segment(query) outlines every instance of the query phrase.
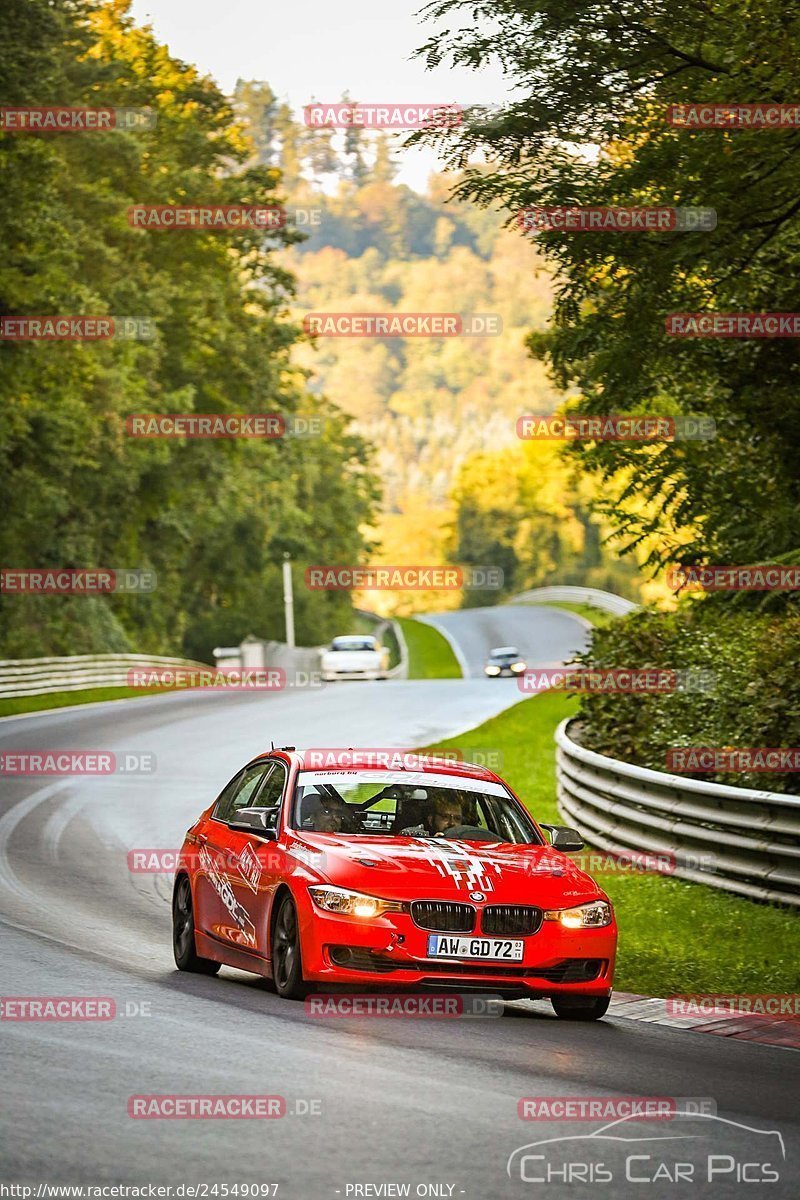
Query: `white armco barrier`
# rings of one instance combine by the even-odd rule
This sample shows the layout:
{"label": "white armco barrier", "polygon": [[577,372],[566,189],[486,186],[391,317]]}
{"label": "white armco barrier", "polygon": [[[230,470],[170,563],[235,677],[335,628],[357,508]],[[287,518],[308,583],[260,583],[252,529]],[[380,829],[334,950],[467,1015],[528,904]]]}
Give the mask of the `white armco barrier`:
{"label": "white armco barrier", "polygon": [[0,697],[7,698],[98,688],[128,686],[129,672],[134,668],[156,670],[183,668],[210,670],[209,665],[177,658],[139,654],[109,654],[105,655],[88,655],[0,661]]}
{"label": "white armco barrier", "polygon": [[590,845],[609,852],[635,851],[666,857],[675,876],[760,900],[800,907],[800,796],[730,786],[648,769],[584,749],[571,735],[578,726],[565,720],[556,732],[559,811],[566,822],[580,831]]}
{"label": "white armco barrier", "polygon": [[586,603],[617,615],[624,615],[640,607],[635,603],[616,594],[593,588],[568,585],[556,585],[527,590],[511,598],[509,603],[562,602]]}

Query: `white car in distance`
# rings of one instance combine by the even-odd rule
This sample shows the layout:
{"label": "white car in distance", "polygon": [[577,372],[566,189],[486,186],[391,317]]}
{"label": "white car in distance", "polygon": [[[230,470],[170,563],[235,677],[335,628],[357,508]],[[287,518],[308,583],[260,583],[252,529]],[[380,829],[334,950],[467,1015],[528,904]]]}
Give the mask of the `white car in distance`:
{"label": "white car in distance", "polygon": [[330,682],[342,679],[364,679],[373,680],[386,679],[388,674],[388,649],[380,645],[375,637],[368,635],[347,635],[335,637],[328,648],[322,652],[321,669],[323,680]]}

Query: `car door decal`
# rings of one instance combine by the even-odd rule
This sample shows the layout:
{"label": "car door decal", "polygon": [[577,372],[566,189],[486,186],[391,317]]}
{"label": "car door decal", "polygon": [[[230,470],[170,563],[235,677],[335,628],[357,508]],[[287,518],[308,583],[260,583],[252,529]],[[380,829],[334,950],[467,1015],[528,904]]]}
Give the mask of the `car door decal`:
{"label": "car door decal", "polygon": [[257,893],[262,871],[261,864],[249,843],[244,845],[236,858],[236,866],[241,877],[247,886],[253,893]]}
{"label": "car door decal", "polygon": [[256,947],[255,927],[248,912],[237,899],[228,880],[218,872],[213,856],[206,846],[202,846],[199,855],[200,864],[209,881],[237,926],[245,943],[252,947]]}

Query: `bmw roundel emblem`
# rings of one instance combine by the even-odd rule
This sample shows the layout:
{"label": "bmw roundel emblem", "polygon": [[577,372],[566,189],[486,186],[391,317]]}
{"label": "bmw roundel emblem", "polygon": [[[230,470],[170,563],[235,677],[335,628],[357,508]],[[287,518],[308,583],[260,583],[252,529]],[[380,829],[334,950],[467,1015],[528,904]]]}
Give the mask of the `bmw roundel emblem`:
{"label": "bmw roundel emblem", "polygon": [[475,902],[479,902],[484,901],[486,897],[483,892],[478,891],[474,891],[470,893],[470,900]]}

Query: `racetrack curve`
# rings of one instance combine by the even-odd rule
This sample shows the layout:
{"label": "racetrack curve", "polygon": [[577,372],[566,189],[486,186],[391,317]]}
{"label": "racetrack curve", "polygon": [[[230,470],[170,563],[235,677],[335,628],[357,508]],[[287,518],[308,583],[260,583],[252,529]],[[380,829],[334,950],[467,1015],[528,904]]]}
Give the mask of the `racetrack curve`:
{"label": "racetrack curve", "polygon": [[424,615],[417,618],[435,627],[451,643],[465,677],[481,676],[488,653],[492,648],[513,644],[530,666],[556,666],[571,659],[575,652],[584,648],[587,632],[591,627],[588,621],[568,611],[544,605],[509,605],[462,609]]}
{"label": "racetrack curve", "polygon": [[[597,1124],[531,1124],[516,1115],[519,1098],[550,1095],[709,1097],[733,1127],[716,1123],[690,1147],[724,1154],[748,1137],[737,1125],[782,1132],[787,1159],[770,1196],[796,1195],[800,1139],[796,1111],[797,1057],[790,1051],[617,1018],[587,1026],[558,1022],[546,1002],[508,1005],[500,1019],[319,1019],[271,992],[266,982],[226,968],[214,979],[176,973],[170,946],[169,879],[127,871],[129,849],[179,846],[184,830],[243,761],[269,744],[415,746],[468,729],[521,698],[514,681],[461,680],[352,683],[273,694],[174,694],[0,721],[0,749],[103,749],[154,754],[154,774],[53,780],[4,778],[0,839],[0,884],[3,996],[113,996],[118,1013],[138,1012],[103,1023],[1,1022],[5,1125],[2,1182],[97,1183],[279,1183],[284,1200],[392,1194],[351,1190],[362,1185],[437,1186],[429,1195],[475,1198],[576,1195],[576,1185],[537,1185],[506,1174],[508,1155],[528,1142],[596,1129]],[[560,612],[557,632],[545,609],[518,606],[460,616],[461,653],[473,661],[490,611],[492,644],[516,641],[536,665],[568,659],[586,637],[581,623]],[[126,1114],[129,1095],[172,1094],[284,1095],[290,1112],[280,1120],[133,1120]],[[639,1195],[643,1186],[615,1177],[601,1186],[605,1196]],[[706,1195],[705,1188],[649,1184],[649,1195]],[[752,1195],[754,1187],[721,1178],[713,1196]],[[319,1101],[319,1115],[298,1113],[298,1101]]]}

